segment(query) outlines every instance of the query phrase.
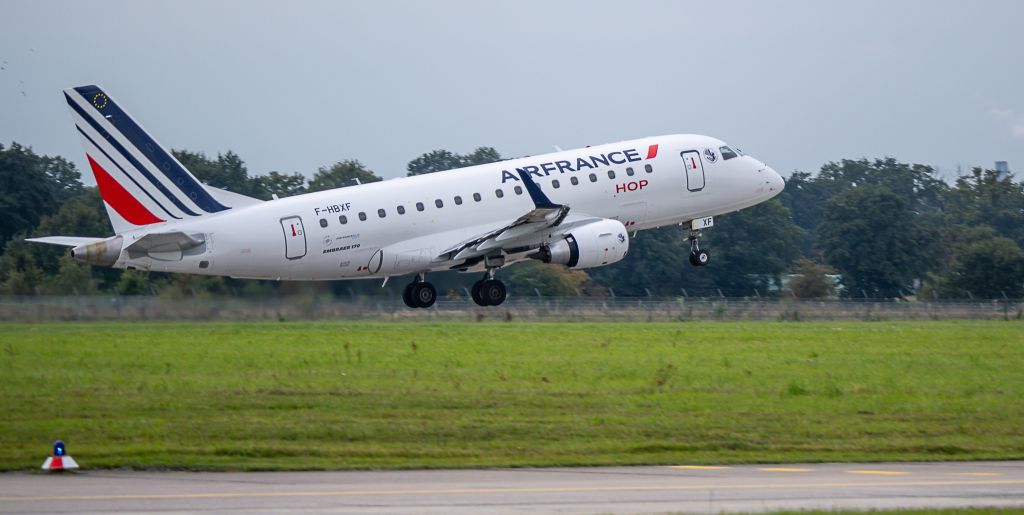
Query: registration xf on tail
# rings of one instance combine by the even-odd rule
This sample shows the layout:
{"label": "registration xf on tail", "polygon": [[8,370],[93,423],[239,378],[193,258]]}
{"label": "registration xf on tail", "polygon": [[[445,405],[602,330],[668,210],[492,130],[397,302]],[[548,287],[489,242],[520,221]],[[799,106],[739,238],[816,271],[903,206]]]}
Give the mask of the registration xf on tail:
{"label": "registration xf on tail", "polygon": [[494,276],[497,269],[530,259],[581,269],[609,265],[624,258],[637,231],[678,223],[689,230],[692,265],[707,265],[710,254],[698,244],[701,231],[713,225],[713,216],[756,205],[781,193],[785,181],[766,164],[713,137],[688,134],[657,136],[504,161],[472,167],[263,201],[204,185],[98,86],[83,86],[63,91],[115,233],[113,237],[49,236],[28,241],[68,246],[75,260],[102,267],[278,280],[324,280],[414,277],[404,290],[404,302],[411,307],[430,307],[438,294],[426,277],[432,271],[455,270],[482,274],[471,288],[473,300],[482,307],[500,305],[506,298],[506,286]]}

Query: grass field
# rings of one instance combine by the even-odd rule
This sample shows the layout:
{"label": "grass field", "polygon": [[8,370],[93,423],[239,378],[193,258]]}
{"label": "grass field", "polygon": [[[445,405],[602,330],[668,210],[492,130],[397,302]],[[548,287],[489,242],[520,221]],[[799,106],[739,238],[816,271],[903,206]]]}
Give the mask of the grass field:
{"label": "grass field", "polygon": [[780,511],[768,512],[772,515],[897,515],[1011,515],[1024,514],[1024,508],[1016,507],[1005,507],[1001,508],[991,507],[973,507],[971,508],[927,509],[910,509],[876,510],[859,511],[853,510],[812,510],[790,511]]}
{"label": "grass field", "polygon": [[224,469],[305,469],[494,466],[1024,458],[1024,324],[1013,322],[640,323],[592,324],[498,323],[188,323],[0,324],[0,470],[37,468],[57,437],[67,441],[69,452],[85,467]]}

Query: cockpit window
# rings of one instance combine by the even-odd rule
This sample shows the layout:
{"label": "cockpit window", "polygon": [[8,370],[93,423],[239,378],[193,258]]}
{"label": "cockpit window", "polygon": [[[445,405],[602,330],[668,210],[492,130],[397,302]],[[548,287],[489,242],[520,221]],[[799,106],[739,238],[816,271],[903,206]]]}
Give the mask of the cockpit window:
{"label": "cockpit window", "polygon": [[733,158],[738,157],[738,154],[729,147],[727,146],[720,146],[719,150],[723,160],[728,160]]}

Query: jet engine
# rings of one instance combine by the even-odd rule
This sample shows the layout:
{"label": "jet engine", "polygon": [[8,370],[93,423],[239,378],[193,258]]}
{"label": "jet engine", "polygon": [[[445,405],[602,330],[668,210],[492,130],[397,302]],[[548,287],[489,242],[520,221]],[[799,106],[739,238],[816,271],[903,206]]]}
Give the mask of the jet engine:
{"label": "jet engine", "polygon": [[617,220],[605,219],[574,228],[556,240],[541,246],[537,253],[529,257],[548,263],[564,264],[570,268],[581,269],[606,265],[622,260],[628,251],[629,245],[628,233],[624,225]]}
{"label": "jet engine", "polygon": [[75,247],[71,251],[71,256],[75,261],[92,265],[104,267],[111,267],[118,259],[122,251],[123,240],[123,236],[116,236],[107,239],[98,241]]}

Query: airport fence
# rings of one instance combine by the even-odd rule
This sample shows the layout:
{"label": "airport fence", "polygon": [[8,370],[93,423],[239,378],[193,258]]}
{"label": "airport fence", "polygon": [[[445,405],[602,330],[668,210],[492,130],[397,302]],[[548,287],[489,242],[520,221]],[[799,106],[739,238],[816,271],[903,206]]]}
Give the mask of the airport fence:
{"label": "airport fence", "polygon": [[0,297],[0,321],[41,323],[59,321],[99,321],[224,320],[228,321],[357,320],[393,321],[415,320],[428,321],[651,321],[728,321],[751,320],[777,321],[830,320],[945,320],[968,319],[1017,320],[1024,318],[1024,301],[1016,300],[906,302],[862,300],[811,301],[721,298],[581,298],[510,298],[500,307],[479,307],[467,299],[441,299],[430,309],[409,309],[399,300],[391,298],[340,299],[331,297],[215,298],[172,299],[152,296],[73,296],[61,297],[29,296],[25,297]]}

